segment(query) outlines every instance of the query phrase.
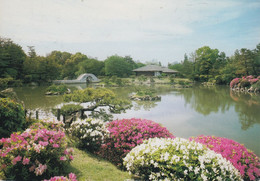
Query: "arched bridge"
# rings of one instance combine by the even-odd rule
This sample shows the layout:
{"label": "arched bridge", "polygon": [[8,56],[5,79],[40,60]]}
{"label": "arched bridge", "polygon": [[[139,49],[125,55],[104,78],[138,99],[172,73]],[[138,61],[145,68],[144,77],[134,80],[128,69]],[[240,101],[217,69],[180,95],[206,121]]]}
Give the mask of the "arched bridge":
{"label": "arched bridge", "polygon": [[93,74],[86,73],[84,74],[79,75],[77,79],[71,80],[55,80],[52,82],[57,83],[63,83],[67,84],[76,83],[84,83],[95,82],[99,82],[100,80]]}

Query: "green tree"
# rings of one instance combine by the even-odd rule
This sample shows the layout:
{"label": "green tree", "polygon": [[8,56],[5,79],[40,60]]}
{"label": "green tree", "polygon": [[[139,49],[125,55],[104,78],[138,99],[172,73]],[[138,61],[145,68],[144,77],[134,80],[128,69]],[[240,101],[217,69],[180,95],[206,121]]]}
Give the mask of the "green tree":
{"label": "green tree", "polygon": [[0,78],[4,78],[11,77],[15,79],[20,79],[22,78],[23,62],[25,61],[26,55],[20,46],[14,43],[9,39],[7,39],[0,37]]}
{"label": "green tree", "polygon": [[209,47],[207,45],[196,50],[196,55],[195,70],[195,74],[197,74],[198,75],[200,80],[203,81],[209,81],[207,80],[211,77],[214,77],[214,70],[213,68],[216,61],[219,56],[219,50],[217,49],[212,49]]}
{"label": "green tree", "polygon": [[83,61],[78,64],[78,71],[76,73],[77,76],[84,73],[91,73],[97,76],[101,76],[105,74],[104,70],[105,64],[103,61],[99,61],[95,59],[87,59]]}
{"label": "green tree", "polygon": [[132,68],[131,64],[130,64],[125,60],[126,59],[117,55],[114,55],[109,57],[105,60],[105,74],[109,76],[113,76],[114,75],[120,77],[128,76],[132,74]]}
{"label": "green tree", "polygon": [[120,113],[131,107],[131,103],[129,101],[120,99],[110,90],[109,89],[101,88],[93,89],[95,88],[85,88],[87,89],[74,91],[73,93],[65,95],[64,98],[65,101],[68,102],[72,101],[82,103],[89,103],[87,107],[82,110],[86,111],[88,114],[88,116],[96,118],[101,118],[106,120],[110,120],[112,116],[111,113]]}
{"label": "green tree", "polygon": [[62,70],[62,77],[66,77],[70,79],[72,79],[76,78],[76,73],[78,70],[78,64],[83,61],[88,59],[89,58],[85,55],[80,53],[77,53],[73,55],[68,59],[67,59],[64,66]]}

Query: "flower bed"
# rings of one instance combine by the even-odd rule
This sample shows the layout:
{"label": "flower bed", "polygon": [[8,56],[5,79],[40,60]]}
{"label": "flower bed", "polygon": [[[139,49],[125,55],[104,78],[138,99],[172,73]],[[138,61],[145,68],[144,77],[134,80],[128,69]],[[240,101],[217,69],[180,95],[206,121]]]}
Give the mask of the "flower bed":
{"label": "flower bed", "polygon": [[210,180],[242,180],[242,179],[237,169],[227,160],[220,155],[202,145],[202,144],[194,142],[179,138],[172,139],[158,138],[151,138],[153,139],[146,140],[143,144],[139,145],[133,149],[128,153],[124,159],[124,165],[129,172],[136,175],[141,177],[141,179],[146,180],[201,180],[205,181]]}
{"label": "flower bed", "polygon": [[50,122],[38,123],[33,125],[22,133],[14,133],[8,138],[2,138],[0,141],[0,146],[3,146],[0,150],[0,158],[1,170],[3,170],[7,179],[24,180],[40,180],[54,176],[63,174],[65,168],[69,162],[69,161],[73,159],[72,153],[74,149],[68,149],[66,141],[65,134],[59,126],[61,123],[48,121]]}
{"label": "flower bed", "polygon": [[103,142],[104,138],[108,133],[105,122],[101,120],[93,119],[87,119],[83,120],[77,119],[77,120],[73,122],[68,130],[69,133],[76,142],[78,147],[86,149],[91,152],[98,151],[100,147]]}
{"label": "flower bed", "polygon": [[230,88],[233,90],[241,91],[254,92],[259,92],[260,90],[259,84],[260,76],[259,76],[255,78],[255,77],[251,75],[246,77],[245,76],[241,78],[237,78],[233,79],[230,83]]}
{"label": "flower bed", "polygon": [[109,136],[105,138],[105,143],[101,146],[101,150],[97,153],[101,156],[116,164],[121,165],[122,163],[122,158],[133,148],[137,145],[142,143],[146,139],[157,137],[170,138],[175,138],[166,128],[159,125],[159,124],[149,120],[132,118],[132,119],[115,120],[111,122],[107,125],[109,133]]}
{"label": "flower bed", "polygon": [[244,180],[254,180],[260,176],[260,165],[259,158],[252,152],[246,149],[246,147],[232,140],[225,138],[218,137],[212,136],[206,136],[202,135],[194,138],[190,138],[190,139],[203,144],[207,146],[210,149],[220,154],[234,165],[234,167],[238,169]]}
{"label": "flower bed", "polygon": [[57,176],[53,177],[48,180],[45,179],[44,181],[77,181],[76,175],[72,173],[70,173],[69,176],[69,178],[62,176]]}

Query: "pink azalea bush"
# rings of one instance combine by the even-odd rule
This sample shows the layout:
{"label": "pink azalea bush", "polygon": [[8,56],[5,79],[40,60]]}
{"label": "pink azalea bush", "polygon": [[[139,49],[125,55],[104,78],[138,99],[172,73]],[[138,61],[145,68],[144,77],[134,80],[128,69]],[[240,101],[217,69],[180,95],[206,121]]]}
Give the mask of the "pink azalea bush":
{"label": "pink azalea bush", "polygon": [[41,122],[33,125],[22,133],[17,132],[12,134],[9,138],[2,138],[0,141],[0,169],[3,170],[7,179],[24,180],[40,180],[51,177],[55,175],[59,175],[63,173],[64,169],[73,158],[72,153],[73,149],[67,147],[65,133],[63,132],[63,128],[58,125],[62,125],[62,123],[54,122]]}
{"label": "pink azalea bush", "polygon": [[143,140],[156,137],[161,138],[175,138],[166,128],[159,125],[159,124],[149,120],[132,118],[133,119],[129,119],[115,120],[108,123],[107,127],[110,135],[105,138],[104,143],[101,147],[100,151],[97,153],[101,156],[105,158],[118,165],[121,165],[123,157],[129,152],[131,151],[131,149],[140,144],[143,143]]}
{"label": "pink azalea bush", "polygon": [[62,176],[57,176],[53,177],[48,180],[45,179],[44,181],[77,181],[76,175],[74,173],[70,173],[69,176],[69,178]]}
{"label": "pink azalea bush", "polygon": [[238,169],[240,173],[244,180],[255,180],[260,177],[260,165],[259,158],[252,152],[248,150],[247,150],[245,146],[230,139],[220,137],[210,136],[206,136],[202,135],[194,138],[190,138],[190,140],[193,140],[199,143],[201,143],[205,145],[210,149],[216,152],[221,154],[221,155],[232,163],[234,167]]}
{"label": "pink azalea bush", "polygon": [[230,83],[230,88],[234,88],[237,84],[238,86],[239,81],[240,83],[241,78],[237,78],[233,79]]}
{"label": "pink azalea bush", "polygon": [[230,83],[230,88],[238,87],[240,86],[245,87],[241,84],[247,84],[252,85],[256,83],[260,80],[260,76],[259,75],[256,79],[254,76],[250,75],[245,77],[242,77],[242,79],[240,78],[234,78]]}

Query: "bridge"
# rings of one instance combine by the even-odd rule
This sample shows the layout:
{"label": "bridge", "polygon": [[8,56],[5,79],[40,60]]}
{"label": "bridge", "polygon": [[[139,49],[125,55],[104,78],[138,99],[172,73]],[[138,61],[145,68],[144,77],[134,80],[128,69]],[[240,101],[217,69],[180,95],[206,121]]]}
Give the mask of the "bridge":
{"label": "bridge", "polygon": [[77,79],[71,80],[54,80],[53,83],[57,83],[62,84],[60,83],[69,84],[85,83],[96,82],[100,82],[100,80],[93,74],[86,73],[84,74],[79,75]]}

